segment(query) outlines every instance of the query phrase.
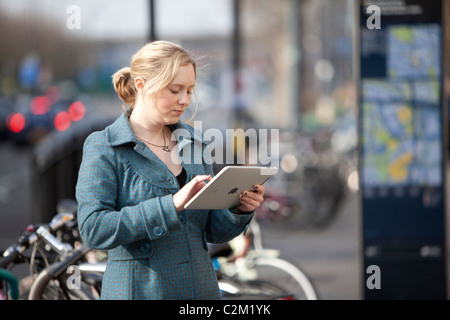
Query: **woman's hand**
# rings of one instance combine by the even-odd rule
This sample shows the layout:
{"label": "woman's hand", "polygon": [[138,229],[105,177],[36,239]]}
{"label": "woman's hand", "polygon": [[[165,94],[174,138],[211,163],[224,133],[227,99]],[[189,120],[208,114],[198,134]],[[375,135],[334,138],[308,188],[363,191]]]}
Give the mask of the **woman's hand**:
{"label": "woman's hand", "polygon": [[176,193],[174,194],[173,199],[174,204],[177,212],[183,210],[186,203],[198,192],[206,185],[205,180],[210,180],[212,176],[208,175],[199,175],[195,177]]}
{"label": "woman's hand", "polygon": [[246,191],[242,192],[239,196],[240,200],[240,202],[239,206],[235,209],[235,213],[239,214],[242,213],[246,213],[254,211],[254,210],[260,206],[260,204],[264,201],[264,197],[265,188],[261,185],[255,185],[253,191]]}

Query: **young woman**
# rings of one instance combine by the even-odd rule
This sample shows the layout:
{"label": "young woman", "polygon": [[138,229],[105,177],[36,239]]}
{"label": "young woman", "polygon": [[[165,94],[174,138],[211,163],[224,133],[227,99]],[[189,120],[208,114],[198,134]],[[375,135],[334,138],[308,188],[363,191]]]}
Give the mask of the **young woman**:
{"label": "young woman", "polygon": [[[179,120],[190,104],[196,81],[196,63],[182,47],[171,42],[157,41],[145,45],[132,57],[131,66],[119,70],[113,76],[114,87],[121,100],[130,107],[112,124],[102,131],[92,133],[85,141],[76,192],[79,207],[78,218],[80,233],[85,244],[92,249],[108,250],[108,260],[101,293],[101,299],[220,299],[218,284],[208,253],[207,242],[215,243],[226,242],[241,234],[250,222],[254,211],[263,200],[264,187],[259,185],[240,195],[240,204],[235,210],[184,210],[184,206],[205,184],[213,176],[212,165],[196,161],[185,161],[186,150],[193,150],[192,144],[198,143],[204,148],[193,127]],[[191,139],[179,139],[175,132],[189,132]],[[175,156],[184,154],[182,159]]]}

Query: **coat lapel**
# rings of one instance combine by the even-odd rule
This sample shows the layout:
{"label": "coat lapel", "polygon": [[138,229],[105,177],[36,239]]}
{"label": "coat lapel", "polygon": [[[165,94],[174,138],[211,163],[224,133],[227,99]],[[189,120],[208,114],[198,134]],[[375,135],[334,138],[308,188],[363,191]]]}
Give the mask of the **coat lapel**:
{"label": "coat lapel", "polygon": [[[134,169],[146,180],[151,184],[170,189],[179,187],[173,174],[163,162],[142,142],[138,140],[128,120],[128,116],[123,113],[116,121],[105,129],[108,144],[113,147],[125,156]],[[193,166],[202,164],[202,154],[203,146],[201,133],[189,125],[179,121],[178,123],[168,126],[172,131],[171,139],[177,141],[177,145],[178,155],[182,165],[187,173],[187,182],[193,178]],[[135,152],[129,152],[132,148]]]}

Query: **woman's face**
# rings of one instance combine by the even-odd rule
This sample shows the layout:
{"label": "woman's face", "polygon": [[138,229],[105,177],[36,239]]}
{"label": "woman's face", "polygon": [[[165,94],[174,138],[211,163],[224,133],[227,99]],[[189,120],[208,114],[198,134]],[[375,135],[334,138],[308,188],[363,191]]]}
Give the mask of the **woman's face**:
{"label": "woman's face", "polygon": [[160,91],[155,96],[154,102],[152,105],[152,119],[155,123],[166,124],[173,124],[179,121],[180,118],[190,103],[192,94],[195,84],[195,74],[194,67],[190,64],[185,66],[181,66],[171,83],[167,87]]}

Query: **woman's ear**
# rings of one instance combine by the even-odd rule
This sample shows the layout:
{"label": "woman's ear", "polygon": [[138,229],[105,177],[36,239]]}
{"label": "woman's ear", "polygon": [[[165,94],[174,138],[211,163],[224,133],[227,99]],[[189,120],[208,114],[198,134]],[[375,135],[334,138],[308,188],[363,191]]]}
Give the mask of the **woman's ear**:
{"label": "woman's ear", "polygon": [[142,91],[144,87],[144,80],[138,77],[139,78],[135,78],[134,82],[136,89],[139,93],[142,93]]}

